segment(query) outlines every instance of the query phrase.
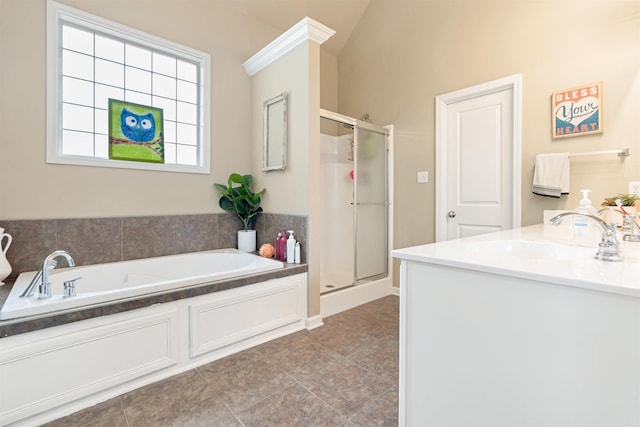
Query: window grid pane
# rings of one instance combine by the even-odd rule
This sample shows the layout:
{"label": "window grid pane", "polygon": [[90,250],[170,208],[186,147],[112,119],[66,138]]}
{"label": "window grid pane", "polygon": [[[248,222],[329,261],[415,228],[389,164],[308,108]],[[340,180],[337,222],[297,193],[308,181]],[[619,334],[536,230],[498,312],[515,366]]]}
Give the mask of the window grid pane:
{"label": "window grid pane", "polygon": [[151,94],[151,72],[127,66],[125,69],[125,88],[149,94]]}
{"label": "window grid pane", "polygon": [[93,108],[76,105],[75,104],[63,103],[63,115],[62,128],[65,130],[73,130],[94,133],[93,114]]}
{"label": "window grid pane", "polygon": [[108,159],[108,135],[96,134],[94,138],[95,141],[94,146],[95,151],[94,154],[95,157],[104,159]]}
{"label": "window grid pane", "polygon": [[63,148],[63,153],[68,155],[89,156],[93,156],[94,152],[93,141],[93,135],[92,133],[63,130],[63,136],[66,142]]}
{"label": "window grid pane", "polygon": [[94,42],[93,38],[94,36],[92,32],[84,30],[67,25],[63,26],[62,36],[63,44],[65,48],[90,55],[93,55],[94,49]]}
{"label": "window grid pane", "polygon": [[62,98],[63,102],[87,106],[94,106],[94,90],[92,82],[75,78],[63,76],[62,83]]}
{"label": "window grid pane", "polygon": [[146,49],[127,43],[126,46],[126,64],[133,67],[139,68],[144,70],[151,71],[151,61],[152,53],[150,50]]}
{"label": "window grid pane", "polygon": [[151,95],[139,92],[131,91],[127,90],[125,93],[125,101],[138,104],[145,105],[151,105]]}
{"label": "window grid pane", "polygon": [[104,37],[96,34],[95,39],[95,52],[96,57],[99,57],[119,63],[124,63],[124,43],[121,41],[115,40],[111,38]]}
{"label": "window grid pane", "polygon": [[153,51],[153,58],[152,56],[153,65],[153,69],[154,73],[159,73],[171,77],[176,77],[176,73],[177,63],[176,58],[170,57]]}
{"label": "window grid pane", "polygon": [[96,31],[62,23],[62,60],[61,69],[63,77],[61,109],[63,127],[62,138],[62,154],[108,158],[108,99],[119,99],[163,109],[165,138],[165,164],[199,165],[202,150],[201,95],[200,66],[177,56],[132,44],[126,40],[104,35]]}
{"label": "window grid pane", "polygon": [[196,64],[187,62],[186,61],[178,60],[177,63],[177,77],[182,80],[193,83],[197,83],[198,79],[198,68]]}
{"label": "window grid pane", "polygon": [[96,57],[95,60],[95,77],[94,75],[95,82],[110,85],[116,87],[124,87],[124,64],[117,63],[109,61]]}
{"label": "window grid pane", "polygon": [[164,120],[171,120],[176,121],[176,101],[166,98],[157,96],[153,96],[152,105],[159,108],[163,109]]}
{"label": "window grid pane", "polygon": [[63,49],[62,56],[62,74],[65,76],[74,77],[91,81],[94,81],[93,57],[88,55],[71,51],[72,50]]}

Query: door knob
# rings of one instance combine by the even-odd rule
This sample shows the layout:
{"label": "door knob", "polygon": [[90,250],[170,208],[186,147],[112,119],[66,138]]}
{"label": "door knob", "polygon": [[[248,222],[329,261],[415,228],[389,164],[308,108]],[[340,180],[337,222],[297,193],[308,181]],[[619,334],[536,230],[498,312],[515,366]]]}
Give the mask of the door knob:
{"label": "door knob", "polygon": [[456,216],[456,212],[454,211],[449,211],[448,213],[448,217],[451,218],[455,218]]}

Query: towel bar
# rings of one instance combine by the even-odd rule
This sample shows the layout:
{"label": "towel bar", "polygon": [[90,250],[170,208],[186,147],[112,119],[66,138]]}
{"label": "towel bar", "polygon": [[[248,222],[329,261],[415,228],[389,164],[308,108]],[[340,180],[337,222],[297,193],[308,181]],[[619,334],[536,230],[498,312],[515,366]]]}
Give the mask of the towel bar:
{"label": "towel bar", "polygon": [[568,157],[573,157],[593,155],[608,154],[616,154],[620,157],[625,157],[630,156],[630,148],[625,148],[623,149],[595,151],[576,153],[570,153]]}

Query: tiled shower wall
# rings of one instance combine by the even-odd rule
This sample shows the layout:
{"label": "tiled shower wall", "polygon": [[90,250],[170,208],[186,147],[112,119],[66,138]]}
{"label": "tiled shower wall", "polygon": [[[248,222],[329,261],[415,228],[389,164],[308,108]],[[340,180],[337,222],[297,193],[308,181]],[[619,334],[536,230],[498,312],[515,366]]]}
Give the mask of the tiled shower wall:
{"label": "tiled shower wall", "polygon": [[[21,272],[37,270],[47,255],[58,249],[64,249],[71,254],[77,265],[96,264],[206,250],[237,247],[237,231],[243,227],[241,221],[231,213],[217,214],[132,217],[33,220],[1,220],[0,224],[14,239],[7,253],[7,258],[12,267],[10,278],[15,277]],[[300,241],[302,263],[306,262],[307,243],[307,216],[262,213],[256,221],[257,241],[258,248],[264,243],[274,244],[279,228],[294,230],[296,239]]]}

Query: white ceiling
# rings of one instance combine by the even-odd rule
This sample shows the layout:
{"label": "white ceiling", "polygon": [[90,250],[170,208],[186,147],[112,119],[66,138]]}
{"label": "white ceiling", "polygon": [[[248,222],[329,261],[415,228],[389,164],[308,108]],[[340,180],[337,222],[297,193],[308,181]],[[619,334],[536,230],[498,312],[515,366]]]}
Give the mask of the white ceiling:
{"label": "white ceiling", "polygon": [[370,0],[225,0],[231,5],[241,11],[283,32],[287,30],[302,19],[307,16],[335,30],[336,34],[323,44],[323,49],[337,56],[345,45],[358,22],[369,4]]}

